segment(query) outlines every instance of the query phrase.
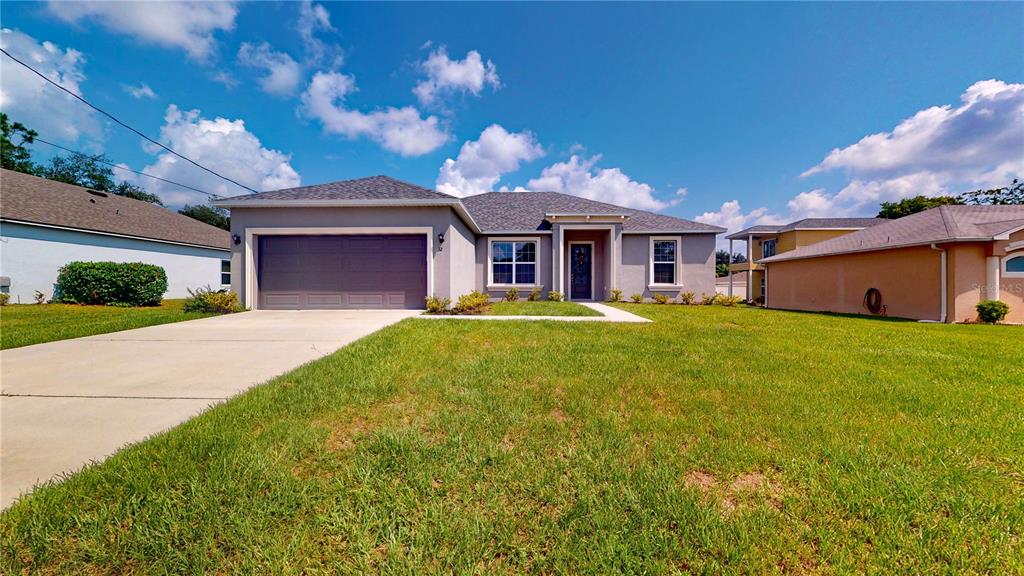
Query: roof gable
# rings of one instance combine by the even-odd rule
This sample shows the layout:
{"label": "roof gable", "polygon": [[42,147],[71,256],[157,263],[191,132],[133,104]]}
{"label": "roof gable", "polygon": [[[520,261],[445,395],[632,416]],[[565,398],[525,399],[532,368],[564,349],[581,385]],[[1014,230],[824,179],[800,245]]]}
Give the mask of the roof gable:
{"label": "roof gable", "polygon": [[97,192],[82,187],[3,169],[0,173],[0,190],[2,194],[0,205],[0,219],[62,227],[222,249],[229,249],[229,232],[153,204],[112,194]]}
{"label": "roof gable", "polygon": [[455,197],[386,176],[376,176],[270,191],[232,197],[224,200],[236,205],[242,205],[247,202],[271,200],[279,201],[298,200],[331,201],[355,200],[370,201],[376,200],[385,201],[414,200],[457,200]]}

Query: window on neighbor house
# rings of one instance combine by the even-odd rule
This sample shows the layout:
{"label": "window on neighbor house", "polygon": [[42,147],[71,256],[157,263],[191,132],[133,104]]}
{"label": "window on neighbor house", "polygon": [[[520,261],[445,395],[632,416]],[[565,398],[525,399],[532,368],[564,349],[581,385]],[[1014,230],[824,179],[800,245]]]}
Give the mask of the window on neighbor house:
{"label": "window on neighbor house", "polygon": [[536,285],[536,277],[537,242],[533,241],[492,241],[491,246],[492,277],[490,283],[500,285]]}
{"label": "window on neighbor house", "polygon": [[652,243],[652,252],[653,284],[663,284],[672,285],[676,284],[676,272],[677,240],[654,240]]}
{"label": "window on neighbor house", "polygon": [[231,284],[230,264],[230,260],[221,260],[221,284],[226,286]]}
{"label": "window on neighbor house", "polygon": [[776,255],[776,240],[774,239],[763,241],[762,246],[762,258],[767,258]]}

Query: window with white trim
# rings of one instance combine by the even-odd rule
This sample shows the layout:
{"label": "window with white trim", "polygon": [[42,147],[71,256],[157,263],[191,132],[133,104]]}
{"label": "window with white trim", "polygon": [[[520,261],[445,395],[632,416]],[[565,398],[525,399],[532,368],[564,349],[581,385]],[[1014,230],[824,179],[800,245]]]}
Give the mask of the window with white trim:
{"label": "window with white trim", "polygon": [[1009,255],[1003,259],[1003,274],[1005,277],[1016,278],[1020,278],[1024,277],[1024,253],[1018,253]]}
{"label": "window with white trim", "polygon": [[762,242],[762,258],[767,258],[776,255],[776,239],[772,239],[770,240],[766,240]]}
{"label": "window with white trim", "polygon": [[676,285],[676,277],[677,263],[678,241],[674,239],[656,239],[652,241],[652,284]]}
{"label": "window with white trim", "polygon": [[515,241],[495,240],[490,243],[491,265],[491,284],[500,285],[535,285],[537,280],[537,242],[532,240],[526,241]]}
{"label": "window with white trim", "polygon": [[221,260],[221,284],[226,286],[231,284],[231,275],[230,260]]}

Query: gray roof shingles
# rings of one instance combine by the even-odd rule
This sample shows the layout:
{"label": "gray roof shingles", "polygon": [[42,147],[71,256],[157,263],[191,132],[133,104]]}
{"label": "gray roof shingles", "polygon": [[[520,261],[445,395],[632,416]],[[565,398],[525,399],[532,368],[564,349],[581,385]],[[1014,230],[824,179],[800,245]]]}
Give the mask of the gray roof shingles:
{"label": "gray roof shingles", "polygon": [[751,234],[755,235],[759,233],[779,233],[801,229],[840,229],[865,228],[883,223],[885,218],[806,218],[786,224],[772,225],[755,225],[726,236],[727,239],[744,239]]}
{"label": "gray roof shingles", "polygon": [[977,205],[963,206],[950,205],[938,207],[873,226],[839,237],[824,241],[761,260],[766,263],[855,252],[869,251],[945,242],[971,240],[991,240],[994,236],[1024,226],[1024,206],[981,206]]}
{"label": "gray roof shingles", "polygon": [[228,198],[231,202],[240,202],[266,200],[441,200],[456,201],[455,197],[382,175],[370,177],[256,193]]}
{"label": "gray roof shingles", "polygon": [[718,233],[725,231],[719,227],[664,215],[619,206],[555,192],[490,192],[461,199],[463,204],[484,233],[495,232],[531,232],[551,229],[551,224],[545,220],[545,214],[625,214],[629,216],[623,224],[623,232],[695,232]]}
{"label": "gray roof shingles", "polygon": [[4,169],[0,173],[0,219],[34,223],[202,246],[225,250],[229,248],[229,232],[177,213],[157,205],[111,194],[93,192],[85,188]]}

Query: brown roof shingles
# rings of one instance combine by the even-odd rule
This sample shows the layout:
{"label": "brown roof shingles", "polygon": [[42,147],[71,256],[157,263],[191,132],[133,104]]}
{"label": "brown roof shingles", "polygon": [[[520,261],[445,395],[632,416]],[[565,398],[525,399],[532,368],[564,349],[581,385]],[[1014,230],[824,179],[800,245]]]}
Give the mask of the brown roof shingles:
{"label": "brown roof shingles", "polygon": [[765,263],[846,253],[878,250],[935,243],[972,240],[990,240],[997,235],[1024,226],[1024,206],[983,206],[977,205],[965,206],[951,205],[937,207],[898,219],[892,220],[855,232],[760,260]]}
{"label": "brown roof shingles", "polygon": [[114,234],[229,250],[229,232],[177,213],[157,205],[111,194],[94,192],[85,188],[4,169],[0,173],[0,219]]}

